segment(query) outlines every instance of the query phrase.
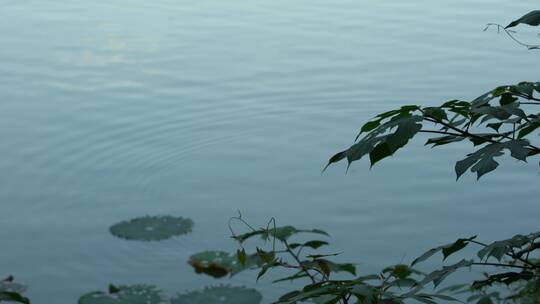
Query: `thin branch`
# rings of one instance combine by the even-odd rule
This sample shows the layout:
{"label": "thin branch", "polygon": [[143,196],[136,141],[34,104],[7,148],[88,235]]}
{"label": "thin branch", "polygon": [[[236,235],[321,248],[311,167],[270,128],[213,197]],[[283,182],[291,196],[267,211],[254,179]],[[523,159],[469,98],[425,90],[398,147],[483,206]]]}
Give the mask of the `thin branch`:
{"label": "thin branch", "polygon": [[[519,102],[519,104],[526,105],[540,105],[540,103],[534,102]],[[531,99],[534,100],[538,100],[536,99]]]}
{"label": "thin branch", "polygon": [[[540,99],[539,98],[535,98],[535,97],[531,95],[527,95],[521,92],[511,92],[518,96],[528,100],[540,101]],[[533,104],[537,104],[539,103],[535,103]]]}
{"label": "thin branch", "polygon": [[432,133],[448,135],[464,137],[462,134],[449,132],[433,130],[421,130],[418,132],[425,133]]}
{"label": "thin branch", "polygon": [[488,266],[503,267],[517,268],[524,269],[530,269],[531,267],[508,264],[496,263],[478,262],[474,262],[476,263],[472,263],[472,265]]}
{"label": "thin branch", "polygon": [[518,44],[527,48],[530,50],[533,49],[540,49],[540,45],[533,45],[525,43],[519,40],[512,35],[513,31],[511,31],[507,29],[503,26],[499,24],[493,23],[488,23],[485,28],[484,31],[486,31],[488,29],[493,26],[497,27],[498,32],[503,31],[513,40]]}
{"label": "thin branch", "polygon": [[316,281],[314,277],[309,271],[306,267],[303,266],[299,258],[291,249],[287,241],[285,239],[283,242],[288,252],[298,264],[299,266],[305,274],[309,276],[309,277],[313,283],[316,283]]}
{"label": "thin branch", "polygon": [[[426,115],[424,111],[421,112],[424,113],[424,119],[428,121],[432,122],[436,124],[440,124],[461,134],[462,136],[467,137],[475,138],[486,141],[486,142],[495,143],[500,143],[500,142],[487,137],[482,136],[462,130],[451,125],[443,121],[432,116],[426,116]],[[529,144],[526,148],[534,152],[540,152],[540,148],[535,146],[531,144]],[[497,134],[497,136],[505,137],[506,138],[512,140],[512,138],[506,135],[502,134]]]}
{"label": "thin branch", "polygon": [[540,243],[534,243],[530,245],[530,247],[524,249],[516,253],[516,256],[521,257],[526,253],[528,254],[529,253],[537,249],[540,249]]}

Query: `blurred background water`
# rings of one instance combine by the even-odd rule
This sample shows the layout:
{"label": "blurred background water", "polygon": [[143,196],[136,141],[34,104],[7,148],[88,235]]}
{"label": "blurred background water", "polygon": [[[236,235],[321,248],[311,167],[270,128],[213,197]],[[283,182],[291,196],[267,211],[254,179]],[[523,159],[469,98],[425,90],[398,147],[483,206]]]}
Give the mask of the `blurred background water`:
{"label": "blurred background water", "polygon": [[[537,7],[536,1],[433,1],[347,0],[247,1],[121,0],[99,1],[63,0],[52,1],[4,0],[0,2],[0,235],[0,274],[12,274],[31,286],[28,295],[37,303],[74,303],[83,292],[105,288],[108,283],[155,283],[170,294],[221,282],[195,274],[185,261],[192,253],[206,249],[236,249],[228,237],[227,220],[239,210],[253,225],[264,225],[271,216],[280,223],[331,231],[335,250],[344,252],[340,259],[357,262],[360,273],[372,272],[385,265],[410,260],[425,249],[461,237],[479,233],[486,241],[538,229],[538,165],[504,161],[498,171],[477,182],[470,174],[456,183],[452,165],[471,149],[466,145],[428,150],[421,140],[391,159],[370,170],[367,162],[355,163],[346,176],[344,166],[334,166],[321,176],[321,170],[329,156],[351,143],[360,124],[374,115],[402,104],[435,105],[454,98],[470,99],[498,85],[538,79],[539,52],[522,49],[495,31],[481,31],[487,22],[505,23]],[[171,214],[189,217],[196,221],[193,234],[160,243],[141,243],[118,240],[109,235],[108,227],[115,222],[146,214]],[[256,287],[264,293],[266,303],[291,286],[269,284],[267,279],[255,284],[253,274],[242,274],[226,282]]]}

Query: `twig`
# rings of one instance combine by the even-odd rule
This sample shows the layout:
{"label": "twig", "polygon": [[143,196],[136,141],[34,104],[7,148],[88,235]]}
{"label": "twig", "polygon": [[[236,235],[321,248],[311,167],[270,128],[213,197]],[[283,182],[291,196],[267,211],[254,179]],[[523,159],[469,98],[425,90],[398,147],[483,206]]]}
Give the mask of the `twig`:
{"label": "twig", "polygon": [[497,27],[498,32],[499,34],[501,30],[505,32],[508,36],[518,44],[525,47],[530,50],[535,49],[540,49],[540,45],[533,45],[525,43],[519,40],[512,35],[513,31],[511,31],[507,29],[503,26],[499,24],[493,23],[488,23],[485,28],[484,31],[488,29],[493,26]]}

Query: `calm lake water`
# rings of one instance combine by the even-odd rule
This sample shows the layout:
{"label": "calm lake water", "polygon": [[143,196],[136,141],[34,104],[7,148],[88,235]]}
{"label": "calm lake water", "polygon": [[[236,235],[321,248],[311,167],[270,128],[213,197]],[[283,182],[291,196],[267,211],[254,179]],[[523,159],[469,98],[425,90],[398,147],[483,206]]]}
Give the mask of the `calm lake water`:
{"label": "calm lake water", "polygon": [[[170,294],[221,283],[254,286],[263,292],[266,304],[290,285],[271,285],[267,279],[254,284],[255,273],[247,273],[222,281],[196,275],[185,261],[192,254],[203,249],[235,249],[227,227],[227,220],[239,210],[252,225],[264,225],[271,216],[280,223],[331,231],[335,251],[344,252],[339,259],[357,262],[361,273],[372,272],[385,265],[413,259],[424,250],[462,236],[477,234],[486,240],[538,229],[538,163],[502,162],[499,171],[477,181],[469,174],[456,183],[452,165],[471,149],[466,145],[430,150],[420,141],[369,171],[367,161],[356,163],[346,176],[343,163],[320,175],[328,156],[349,145],[361,123],[377,113],[405,103],[435,105],[454,98],[471,99],[496,86],[523,80],[538,81],[539,51],[526,51],[495,31],[481,31],[487,22],[505,23],[537,7],[537,1],[469,1],[387,0],[209,1],[135,0],[79,1],[0,0],[0,241],[0,275],[12,274],[30,285],[28,295],[37,303],[73,304],[81,293],[104,288],[110,283],[153,283]],[[114,239],[107,230],[112,223],[147,214],[174,214],[194,219],[194,233],[161,243],[139,243]]]}

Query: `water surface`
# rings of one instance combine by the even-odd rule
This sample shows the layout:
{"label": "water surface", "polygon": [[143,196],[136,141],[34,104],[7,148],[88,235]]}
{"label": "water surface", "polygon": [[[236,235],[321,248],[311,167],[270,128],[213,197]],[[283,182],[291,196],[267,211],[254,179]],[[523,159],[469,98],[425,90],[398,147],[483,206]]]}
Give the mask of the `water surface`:
{"label": "water surface", "polygon": [[[469,151],[467,146],[442,148],[433,154],[419,142],[369,171],[366,161],[354,165],[346,176],[344,166],[337,166],[320,175],[328,156],[351,143],[360,124],[371,116],[402,104],[435,104],[454,98],[470,99],[496,86],[526,80],[537,81],[538,52],[524,50],[493,31],[481,31],[487,22],[504,23],[537,7],[536,1],[427,1],[353,0],[243,1],[144,1],[140,0],[70,1],[4,0],[0,2],[0,200],[0,273],[13,274],[31,286],[28,295],[37,303],[73,304],[81,293],[105,287],[109,283],[155,283],[169,293],[194,289],[220,282],[194,274],[185,261],[192,253],[205,249],[233,249],[226,220],[240,210],[251,223],[263,225],[273,215],[279,223],[330,230],[336,250],[344,252],[342,259],[357,262],[362,273],[372,272],[383,266],[411,259],[427,248],[463,236],[478,234],[487,240],[538,229],[538,165],[505,161],[498,172],[477,182],[470,175],[455,183],[452,165]],[[111,223],[146,214],[171,214],[191,217],[196,223],[193,235],[154,245],[116,240],[107,231]],[[264,280],[255,285],[253,273],[233,277],[232,284],[254,286],[263,291],[266,303],[290,286],[273,285]]]}

